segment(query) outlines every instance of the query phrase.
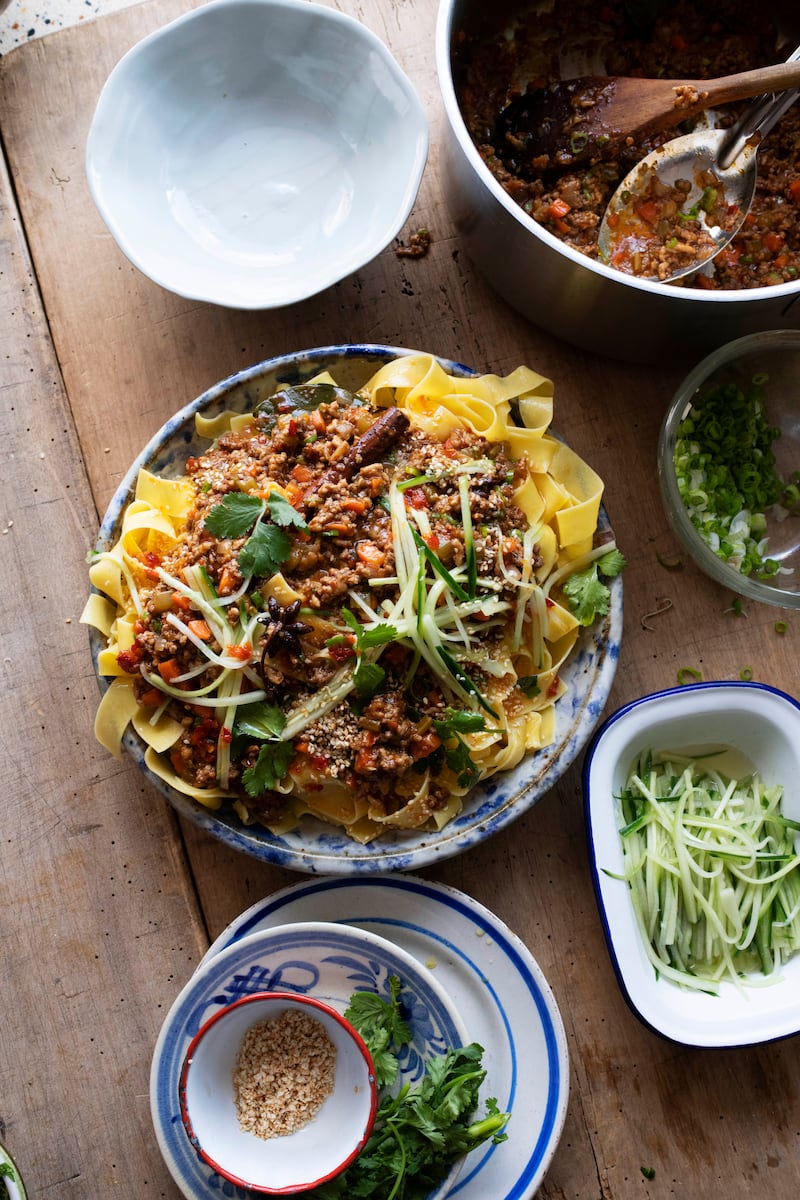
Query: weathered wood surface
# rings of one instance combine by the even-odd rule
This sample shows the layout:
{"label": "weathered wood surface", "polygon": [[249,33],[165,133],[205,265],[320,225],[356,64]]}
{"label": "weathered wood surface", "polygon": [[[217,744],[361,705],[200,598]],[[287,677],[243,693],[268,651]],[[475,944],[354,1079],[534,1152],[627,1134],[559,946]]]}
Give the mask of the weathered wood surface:
{"label": "weathered wood surface", "polygon": [[[0,1132],[21,1163],[31,1197],[178,1197],[156,1148],[147,1101],[148,1064],[163,1015],[209,942],[241,909],[297,876],[233,853],[179,820],[130,765],[113,760],[93,745],[92,722],[97,694],[80,614],[86,588],[84,559],[104,508],[132,457],[173,411],[218,379],[275,353],[349,340],[422,348],[500,373],[524,362],[556,379],[556,426],[606,479],[606,503],[626,557],[624,645],[610,707],[675,681],[678,666],[693,665],[708,679],[736,679],[743,667],[785,689],[797,691],[798,622],[778,638],[774,610],[749,604],[743,619],[728,611],[731,596],[692,570],[669,572],[658,563],[676,552],[659,499],[653,459],[661,416],[683,366],[632,367],[580,353],[523,321],[488,290],[465,259],[451,230],[438,170],[442,119],[432,58],[436,0],[343,0],[339,3],[387,41],[419,90],[431,121],[431,155],[406,232],[425,225],[435,240],[426,259],[400,259],[391,247],[364,270],[318,297],[278,313],[233,312],[180,300],[148,282],[120,254],[93,207],[82,168],[85,137],[102,83],[122,53],[148,31],[193,6],[191,0],[153,1],[26,45],[0,60],[0,119],[5,157],[0,185],[0,256],[2,432],[3,746],[5,817],[0,845],[0,1063]],[[796,1040],[738,1051],[696,1052],[667,1044],[645,1030],[625,1007],[606,953],[588,877],[578,763],[537,807],[480,848],[424,873],[474,894],[525,940],[552,984],[569,1036],[572,1087],[567,1126],[540,1195],[621,1200],[654,1196],[743,1199],[759,1188],[778,1200],[794,1200],[800,1185],[800,1072]],[[647,620],[666,598],[673,607]]]}

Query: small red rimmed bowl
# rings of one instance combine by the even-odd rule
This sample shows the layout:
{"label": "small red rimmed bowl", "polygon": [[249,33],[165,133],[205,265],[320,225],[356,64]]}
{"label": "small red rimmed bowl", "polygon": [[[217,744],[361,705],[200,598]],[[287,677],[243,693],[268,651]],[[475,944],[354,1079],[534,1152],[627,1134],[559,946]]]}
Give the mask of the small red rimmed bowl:
{"label": "small red rimmed bowl", "polygon": [[[306,995],[265,992],[249,995],[219,1010],[197,1031],[185,1055],[179,1086],[181,1114],[187,1134],[202,1160],[235,1186],[267,1195],[303,1193],[341,1173],[363,1149],[374,1124],[377,1105],[377,1090],[372,1060],[364,1041],[350,1023],[328,1005]],[[275,1104],[272,1122],[264,1112],[256,1113],[252,1092],[265,1089],[245,1086],[247,1100],[237,1103],[234,1075],[243,1041],[254,1026],[280,1021],[288,1013],[307,1018],[294,1037],[308,1033],[308,1017],[315,1023],[313,1061],[297,1065],[297,1044],[288,1046],[283,1057],[287,1090],[286,1104],[298,1108],[297,1121],[288,1120],[284,1106]],[[310,1119],[303,1120],[325,1089],[321,1064],[330,1059],[329,1046],[336,1048],[332,1087]],[[296,1128],[265,1137],[251,1128],[284,1130],[294,1124]],[[242,1128],[238,1103],[244,1104],[246,1128]],[[272,1038],[284,1044],[292,1028]],[[251,1083],[258,1064],[251,1062],[247,1072]]]}

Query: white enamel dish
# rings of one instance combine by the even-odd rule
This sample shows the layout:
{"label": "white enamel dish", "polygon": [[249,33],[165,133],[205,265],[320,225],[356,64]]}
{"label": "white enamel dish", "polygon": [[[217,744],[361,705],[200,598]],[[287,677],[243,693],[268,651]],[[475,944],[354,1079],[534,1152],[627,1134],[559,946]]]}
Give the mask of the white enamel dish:
{"label": "white enamel dish", "polygon": [[[200,964],[198,973],[256,932],[301,922],[325,920],[375,933],[408,952],[438,980],[459,1012],[470,1038],[484,1048],[483,1063],[488,1071],[481,1097],[495,1097],[502,1111],[511,1111],[507,1141],[497,1146],[485,1145],[469,1155],[448,1196],[464,1200],[531,1200],[543,1182],[563,1129],[569,1097],[569,1063],[566,1035],[556,1000],[541,969],[524,944],[488,909],[458,890],[411,876],[351,879],[332,877],[302,881],[261,901],[239,916],[215,941]],[[215,1200],[219,1195],[193,1160],[182,1160],[179,1184],[188,1200]],[[166,1119],[160,1133],[169,1154],[184,1135],[180,1125]],[[164,1086],[170,1088],[175,1068],[164,1061]]]}
{"label": "white enamel dish", "polygon": [[749,987],[723,981],[719,995],[691,991],[658,976],[646,957],[626,882],[616,877],[623,869],[617,796],[624,786],[631,766],[641,752],[715,745],[731,745],[748,758],[766,783],[784,785],[783,813],[788,817],[800,821],[800,703],[789,695],[763,684],[738,682],[697,683],[648,695],[627,705],[608,718],[593,737],[584,759],[584,794],[588,840],[596,896],[612,963],[627,1003],[644,1024],[671,1041],[698,1047],[731,1047],[770,1041],[800,1032],[800,954],[784,965],[776,982]]}
{"label": "white enamel dish", "polygon": [[119,61],[101,92],[86,146],[88,184],[99,212],[121,250],[150,279],[181,296],[240,309],[265,309],[291,304],[318,293],[371,261],[398,234],[416,198],[428,150],[427,118],[415,91],[383,43],[364,24],[332,8],[302,0],[214,0],[148,35]]}
{"label": "white enamel dish", "polygon": [[[619,577],[611,582],[610,612],[582,633],[560,676],[569,690],[557,703],[554,744],[526,758],[516,769],[497,775],[469,795],[462,812],[439,832],[394,832],[362,846],[335,828],[306,817],[298,830],[278,836],[257,825],[245,827],[231,809],[208,810],[171,787],[145,768],[143,742],[130,730],[124,738],[124,748],[178,812],[230,846],[262,859],[306,872],[332,874],[414,869],[460,853],[501,829],[536,803],[560,778],[580,752],[602,714],[614,678],[622,633],[622,583]],[[224,380],[177,413],[141,452],[119,486],[102,522],[97,549],[106,549],[116,543],[122,515],[132,496],[140,466],[172,478],[181,476],[187,456],[200,453],[207,444],[195,433],[195,415],[199,412],[210,418],[225,410],[248,411],[273,392],[279,383],[300,383],[326,368],[345,389],[361,387],[384,362],[415,351],[375,345],[351,345],[320,348],[272,359]],[[475,373],[467,367],[440,359],[446,371],[464,378]],[[92,629],[90,640],[95,665],[105,639]],[[609,531],[608,516],[601,507],[600,531]],[[101,678],[101,689],[109,683]]]}
{"label": "white enamel dish", "polygon": [[[427,1059],[470,1041],[468,1027],[455,1000],[436,973],[405,949],[374,930],[348,927],[319,918],[253,929],[203,961],[177,997],[164,1022],[155,1046],[150,1075],[150,1109],[158,1144],[167,1167],[187,1200],[219,1197],[233,1186],[201,1158],[184,1129],[181,1116],[181,1082],[184,1059],[194,1037],[209,1019],[235,1001],[261,992],[288,992],[318,1000],[343,1015],[355,991],[369,991],[388,997],[390,976],[401,978],[400,1001],[413,1038],[400,1056],[400,1083],[416,1084],[424,1072]],[[461,1169],[463,1160],[457,1161],[444,1184],[427,1198],[440,1200]],[[250,1195],[239,1186],[229,1194]]]}

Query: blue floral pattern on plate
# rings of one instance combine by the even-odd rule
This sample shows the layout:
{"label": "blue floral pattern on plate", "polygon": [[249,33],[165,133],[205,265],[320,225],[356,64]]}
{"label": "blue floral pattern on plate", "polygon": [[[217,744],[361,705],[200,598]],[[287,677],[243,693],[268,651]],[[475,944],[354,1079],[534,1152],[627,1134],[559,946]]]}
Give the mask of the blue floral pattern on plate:
{"label": "blue floral pattern on plate", "polygon": [[273,989],[311,995],[343,1014],[354,991],[371,991],[387,997],[392,974],[401,979],[400,1001],[412,1038],[401,1057],[397,1086],[417,1083],[429,1058],[466,1043],[468,1033],[451,999],[430,971],[375,932],[354,930],[338,923],[290,925],[251,933],[204,961],[177,997],[162,1027],[154,1052],[150,1083],[151,1112],[159,1146],[173,1178],[189,1200],[199,1200],[216,1195],[243,1197],[253,1194],[224,1181],[201,1160],[184,1132],[179,1107],[179,1078],[185,1052],[194,1034],[215,1011],[247,995]]}
{"label": "blue floral pattern on plate", "polygon": [[[244,826],[230,807],[210,811],[171,787],[145,767],[143,743],[132,730],[125,735],[124,747],[140,768],[180,814],[233,849],[292,869],[317,874],[359,874],[390,870],[410,871],[470,849],[520,816],[548,792],[577,757],[600,719],[611,689],[619,656],[623,619],[622,581],[612,580],[610,612],[582,633],[560,676],[569,689],[556,706],[554,744],[528,756],[515,769],[495,776],[468,795],[462,812],[439,832],[404,831],[387,834],[366,845],[359,845],[337,829],[306,817],[297,830],[278,836],[257,825]],[[181,476],[187,456],[202,453],[207,444],[195,431],[196,413],[212,418],[227,410],[249,412],[281,384],[298,384],[327,369],[346,388],[357,389],[384,363],[398,356],[420,351],[369,344],[322,347],[269,360],[223,380],[178,412],[161,429],[139,455],[120,484],[100,527],[98,550],[115,544],[124,510],[132,498],[139,468],[172,477]],[[452,375],[469,378],[477,372],[461,364],[440,358],[441,365]],[[90,641],[95,669],[104,638],[92,629]],[[611,526],[602,506],[598,525],[602,536],[610,536]],[[101,689],[110,681],[100,679]]]}

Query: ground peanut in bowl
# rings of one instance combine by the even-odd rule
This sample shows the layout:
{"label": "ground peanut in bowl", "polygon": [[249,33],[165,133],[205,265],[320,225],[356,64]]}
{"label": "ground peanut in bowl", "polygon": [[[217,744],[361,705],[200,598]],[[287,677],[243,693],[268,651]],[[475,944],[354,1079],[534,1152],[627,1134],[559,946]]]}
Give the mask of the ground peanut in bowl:
{"label": "ground peanut in bowl", "polygon": [[251,1026],[242,1039],[233,1073],[235,1101],[240,1128],[264,1139],[288,1135],[296,1132],[312,1120],[335,1087],[336,1049],[320,1022],[306,1013],[294,1010],[285,1010],[275,1019],[264,1019]]}

